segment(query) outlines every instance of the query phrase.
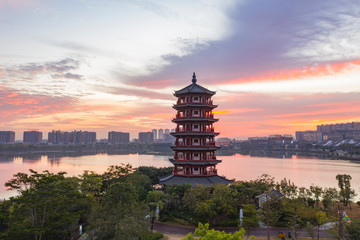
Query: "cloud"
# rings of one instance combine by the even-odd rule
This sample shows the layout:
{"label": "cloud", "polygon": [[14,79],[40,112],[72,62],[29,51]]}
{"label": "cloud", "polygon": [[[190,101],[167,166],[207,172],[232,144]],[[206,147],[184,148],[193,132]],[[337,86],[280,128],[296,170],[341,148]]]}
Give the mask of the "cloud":
{"label": "cloud", "polygon": [[[277,77],[283,73],[289,74],[281,77],[295,77],[291,74],[301,74],[304,69],[308,74],[315,73],[309,69],[319,66],[325,66],[360,59],[359,45],[360,37],[358,29],[360,18],[359,12],[360,7],[353,1],[317,1],[313,2],[277,0],[273,1],[253,0],[244,2],[233,7],[228,13],[231,23],[232,34],[227,38],[220,41],[208,41],[206,48],[200,48],[185,56],[164,55],[162,59],[170,63],[160,71],[149,76],[135,77],[127,82],[136,86],[137,82],[171,80],[170,82],[165,83],[164,87],[172,86],[175,82],[179,86],[183,85],[184,79],[190,78],[192,72],[196,72],[200,79],[199,83],[209,84],[232,81],[236,79],[246,80],[261,77]],[[299,72],[290,72],[297,68]]]}
{"label": "cloud", "polygon": [[69,98],[51,97],[44,95],[39,95],[23,94],[20,92],[13,89],[5,88],[0,88],[0,116],[1,114],[0,123],[1,125],[9,124],[20,119],[24,119],[31,118],[35,116],[43,116],[55,114],[61,112],[67,112],[76,102],[76,100]]}
{"label": "cloud", "polygon": [[[88,88],[88,84],[84,81],[84,75],[73,72],[80,71],[80,66],[82,63],[82,59],[69,58],[65,58],[57,61],[53,61],[33,62],[25,64],[12,65],[4,66],[6,65],[0,66],[0,74],[2,73],[1,83],[9,88],[15,89],[22,92],[21,93],[57,96],[77,96],[85,94]],[[82,80],[75,82],[69,82],[69,80]]]}
{"label": "cloud", "polygon": [[70,58],[66,58],[58,61],[54,61],[35,63],[31,63],[19,65],[11,66],[2,66],[2,70],[1,68],[0,71],[5,73],[6,75],[15,76],[16,74],[20,74],[33,76],[37,74],[44,73],[63,73],[70,70],[74,70],[78,68],[80,64],[79,60],[74,59]]}
{"label": "cloud", "polygon": [[[316,129],[316,125],[323,123],[360,121],[360,103],[360,92],[354,92],[352,93],[307,94],[267,94],[251,93],[229,94],[228,95],[214,98],[215,103],[219,105],[218,110],[228,110],[228,113],[220,115],[220,121],[216,124],[219,131],[225,136],[246,138],[250,136],[265,136],[271,134],[294,134],[295,131]],[[241,112],[236,109],[253,109],[253,111]]]}
{"label": "cloud", "polygon": [[80,80],[84,77],[83,76],[78,74],[74,74],[67,72],[69,73],[61,74],[55,74],[51,75],[51,77],[56,79],[63,78],[69,79]]}
{"label": "cloud", "polygon": [[160,99],[165,100],[174,100],[173,96],[171,94],[167,93],[163,93],[157,92],[153,90],[149,90],[143,87],[144,86],[135,88],[136,87],[129,86],[131,87],[119,87],[113,86],[115,87],[110,87],[98,85],[94,85],[94,88],[102,92],[107,93],[114,95],[134,96],[138,98]]}

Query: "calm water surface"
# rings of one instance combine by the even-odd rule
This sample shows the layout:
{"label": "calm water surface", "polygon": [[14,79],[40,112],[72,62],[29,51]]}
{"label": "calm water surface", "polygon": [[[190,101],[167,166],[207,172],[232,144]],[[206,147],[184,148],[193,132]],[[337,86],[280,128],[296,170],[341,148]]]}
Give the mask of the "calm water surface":
{"label": "calm water surface", "polygon": [[[291,180],[298,186],[308,187],[313,184],[324,187],[334,187],[338,185],[335,177],[338,173],[352,175],[352,186],[356,192],[360,193],[360,162],[354,162],[343,160],[328,160],[293,156],[292,158],[253,157],[237,154],[232,156],[219,156],[224,161],[217,165],[219,175],[225,175],[227,178],[239,180],[253,180],[262,174],[266,173],[274,177],[276,181],[286,178]],[[98,154],[96,155],[91,155],[72,157],[56,157],[47,156],[35,157],[30,159],[25,157],[16,157],[6,160],[0,160],[0,199],[7,198],[16,193],[7,191],[3,184],[8,180],[11,179],[13,174],[19,172],[28,172],[29,169],[40,171],[48,170],[52,172],[66,171],[69,175],[78,175],[82,174],[84,170],[90,170],[99,173],[103,173],[111,165],[117,165],[130,163],[134,167],[143,166],[166,167],[173,166],[168,160],[168,156],[147,155],[133,154],[118,155]]]}

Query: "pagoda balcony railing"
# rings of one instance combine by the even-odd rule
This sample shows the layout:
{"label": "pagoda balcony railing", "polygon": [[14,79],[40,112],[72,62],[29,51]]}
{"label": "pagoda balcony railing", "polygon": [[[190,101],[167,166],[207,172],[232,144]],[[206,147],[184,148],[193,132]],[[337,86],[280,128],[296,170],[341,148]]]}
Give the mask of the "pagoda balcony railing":
{"label": "pagoda balcony railing", "polygon": [[199,174],[201,173],[196,173],[189,171],[185,172],[184,170],[181,171],[177,171],[173,170],[173,174],[175,175],[184,176],[212,176],[217,175],[217,170],[215,169],[211,171],[204,171],[206,172]]}
{"label": "pagoda balcony railing", "polygon": [[177,147],[212,147],[216,146],[215,141],[214,143],[210,143],[199,145],[191,144],[183,143],[179,143],[175,142],[174,146]]}
{"label": "pagoda balcony railing", "polygon": [[206,114],[205,116],[201,116],[197,115],[195,116],[191,114],[176,114],[176,118],[209,118],[213,119],[214,117],[214,115],[212,114]]}
{"label": "pagoda balcony railing", "polygon": [[187,158],[176,158],[173,160],[184,161],[197,161],[202,162],[209,161],[213,161],[217,160],[216,157],[200,158],[200,160],[195,160],[191,157]]}
{"label": "pagoda balcony railing", "polygon": [[184,129],[176,128],[175,131],[176,133],[187,132],[201,132],[199,133],[204,132],[214,132],[214,128],[211,128],[203,130],[194,129],[188,128]]}
{"label": "pagoda balcony railing", "polygon": [[187,102],[178,100],[176,103],[178,105],[194,104],[206,104],[213,105],[213,101],[212,100],[204,101],[193,101],[191,100]]}

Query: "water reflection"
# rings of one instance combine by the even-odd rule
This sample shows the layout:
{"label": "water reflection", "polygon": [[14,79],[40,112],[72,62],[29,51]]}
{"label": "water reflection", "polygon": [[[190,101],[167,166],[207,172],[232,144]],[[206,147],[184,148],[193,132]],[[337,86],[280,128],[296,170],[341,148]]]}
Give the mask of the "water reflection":
{"label": "water reflection", "polygon": [[[360,163],[343,160],[331,160],[300,156],[289,153],[275,154],[276,157],[256,156],[243,155],[239,154],[218,157],[224,161],[217,166],[219,175],[224,175],[231,179],[242,180],[253,180],[265,173],[275,177],[276,182],[284,178],[289,179],[299,186],[308,187],[313,184],[323,187],[333,187],[337,186],[337,182],[335,178],[336,174],[350,174],[352,177],[352,186],[359,193],[360,179]],[[63,154],[51,153],[46,155],[36,154],[19,157],[6,158],[0,159],[0,198],[6,198],[14,193],[6,192],[4,185],[5,182],[12,178],[12,175],[18,172],[26,172],[30,169],[40,172],[46,170],[53,172],[65,171],[71,176],[82,174],[84,170],[90,170],[99,173],[103,173],[111,165],[118,165],[130,163],[133,167],[144,166],[164,167],[173,166],[168,160],[169,156],[134,154],[109,154],[103,153],[92,155],[85,155],[77,153]]]}

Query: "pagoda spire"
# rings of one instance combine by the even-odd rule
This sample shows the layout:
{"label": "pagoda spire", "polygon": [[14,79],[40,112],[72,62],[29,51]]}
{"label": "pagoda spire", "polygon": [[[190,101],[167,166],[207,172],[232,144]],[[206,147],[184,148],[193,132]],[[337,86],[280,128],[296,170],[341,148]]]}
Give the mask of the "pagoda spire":
{"label": "pagoda spire", "polygon": [[197,82],[196,76],[195,72],[193,72],[192,81],[194,84]]}

